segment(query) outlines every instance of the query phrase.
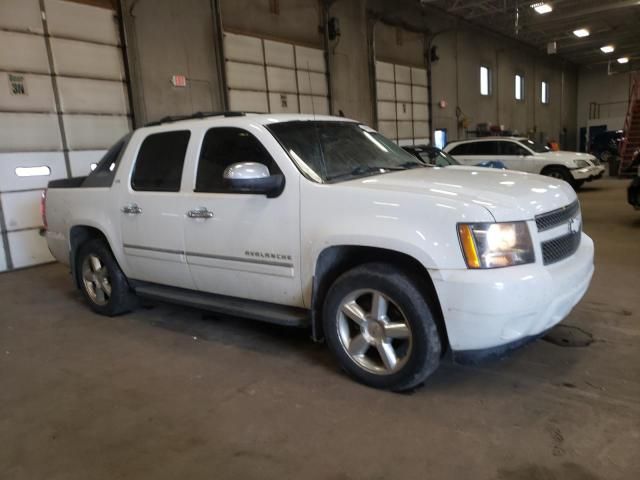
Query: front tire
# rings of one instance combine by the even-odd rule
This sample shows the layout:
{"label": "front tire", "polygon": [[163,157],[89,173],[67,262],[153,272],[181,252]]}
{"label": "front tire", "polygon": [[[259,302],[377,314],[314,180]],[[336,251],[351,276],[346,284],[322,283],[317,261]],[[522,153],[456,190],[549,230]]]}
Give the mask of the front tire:
{"label": "front tire", "polygon": [[323,326],[328,345],[343,369],[356,380],[371,387],[399,391],[409,390],[419,385],[438,368],[442,346],[436,323],[428,302],[413,280],[406,273],[390,264],[370,263],[352,269],[338,278],[328,292],[323,309]]}
{"label": "front tire", "polygon": [[566,167],[559,166],[555,167],[549,167],[544,169],[541,173],[543,175],[558,179],[563,180],[570,184],[575,190],[579,189],[583,182],[575,180],[568,169]]}
{"label": "front tire", "polygon": [[92,239],[81,245],[78,251],[76,259],[76,276],[84,297],[92,310],[102,315],[113,316],[125,313],[135,308],[136,298],[130,287],[126,278],[119,266],[106,242],[100,239]]}

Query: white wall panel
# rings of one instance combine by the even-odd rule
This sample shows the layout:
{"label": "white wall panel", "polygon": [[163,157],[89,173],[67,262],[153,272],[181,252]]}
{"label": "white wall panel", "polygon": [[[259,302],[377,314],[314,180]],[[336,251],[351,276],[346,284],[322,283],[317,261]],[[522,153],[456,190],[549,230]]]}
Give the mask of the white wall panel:
{"label": "white wall panel", "polygon": [[384,81],[379,81],[376,83],[377,87],[377,96],[378,100],[386,100],[395,101],[395,85],[396,84]]}
{"label": "white wall panel", "polygon": [[413,130],[412,123],[414,122],[408,121],[398,121],[398,139],[413,139]]}
{"label": "white wall panel", "polygon": [[426,69],[417,68],[415,67],[411,67],[411,83],[414,85],[418,85],[422,86],[427,87],[427,74]]}
{"label": "white wall panel", "polygon": [[304,47],[296,45],[295,50],[296,65],[298,69],[315,71],[318,72],[325,72],[325,66],[324,52],[319,49]]}
{"label": "white wall panel", "polygon": [[397,103],[396,108],[397,120],[412,120],[412,103]]}
{"label": "white wall panel", "polygon": [[411,84],[411,76],[410,67],[399,65],[395,65],[395,83]]}
{"label": "white wall panel", "polygon": [[394,68],[393,64],[388,63],[379,61],[376,61],[376,79],[379,80],[389,82],[395,82],[394,77]]}
{"label": "white wall panel", "polygon": [[425,121],[415,121],[414,124],[414,133],[416,137],[422,137],[427,138],[429,135],[429,130],[428,123]]}
{"label": "white wall panel", "polygon": [[23,77],[26,94],[22,95],[12,94],[9,85],[9,74],[5,72],[0,72],[0,110],[9,111],[40,112],[56,112],[55,101],[52,84],[51,77],[47,75],[21,74],[11,74]]}
{"label": "white wall panel", "polygon": [[125,81],[125,76],[123,62],[120,47],[92,44],[80,41],[55,38],[51,38],[51,42],[55,73],[59,75],[76,76]]}
{"label": "white wall panel", "polygon": [[329,108],[328,101],[327,97],[321,96],[315,96],[299,95],[300,109],[300,113],[313,113],[317,115],[329,115]]}
{"label": "white wall panel", "polygon": [[87,176],[91,171],[91,165],[97,163],[103,157],[107,150],[84,150],[82,151],[75,151],[69,152],[69,159],[72,177]]}
{"label": "white wall panel", "polygon": [[271,112],[276,113],[298,113],[298,99],[296,94],[288,93],[269,93],[269,99]]}
{"label": "white wall panel", "polygon": [[[0,153],[0,191],[9,191],[45,188],[50,180],[66,178],[66,171],[64,155],[62,152],[22,152],[18,153]],[[47,166],[50,170],[50,175],[24,177],[20,177],[16,175],[15,169],[19,167],[38,167],[40,166]]]}
{"label": "white wall panel", "polygon": [[0,31],[0,69],[10,71],[48,74],[50,72],[45,41],[43,36],[24,33],[19,33],[4,31]]}
{"label": "white wall panel", "polygon": [[60,96],[61,110],[66,113],[99,113],[118,114],[125,115],[129,113],[126,86],[124,83],[115,81],[84,79],[67,77],[58,77],[58,87]]}
{"label": "white wall panel", "polygon": [[40,10],[39,0],[0,0],[0,28],[19,30],[36,33],[43,33],[43,29]]}
{"label": "white wall panel", "polygon": [[408,85],[400,84],[396,84],[396,100],[399,102],[410,102],[411,100],[411,87]]}
{"label": "white wall panel", "polygon": [[66,37],[114,45],[118,45],[120,41],[115,14],[112,10],[90,6],[64,0],[45,0],[45,6],[49,31],[52,36]]}
{"label": "white wall panel", "polygon": [[426,122],[428,119],[428,105],[426,104],[420,104],[414,103],[413,106],[413,119],[416,120],[421,120]]}
{"label": "white wall panel", "polygon": [[263,64],[264,62],[262,43],[260,38],[229,33],[224,33],[224,50],[226,58],[232,60],[251,63]]}
{"label": "white wall panel", "polygon": [[67,140],[67,144],[70,150],[87,150],[106,149],[113,145],[116,141],[130,130],[129,117],[119,116],[85,115],[63,115],[63,119]]}
{"label": "white wall panel", "polygon": [[397,129],[395,120],[391,121],[378,121],[378,129],[381,134],[388,138],[393,139],[397,138]]}
{"label": "white wall panel", "polygon": [[326,96],[328,91],[325,73],[319,73],[307,71],[299,71],[297,72],[298,80],[298,88],[300,93],[308,94]]}
{"label": "white wall panel", "polygon": [[31,151],[60,150],[62,147],[57,115],[53,114],[11,113],[0,113],[0,151],[8,151],[12,152],[23,151]]}
{"label": "white wall panel", "polygon": [[40,213],[40,201],[43,190],[36,190],[34,191],[13,192],[0,194],[0,200],[2,203],[6,226],[8,231],[20,229],[39,227],[43,225]]}
{"label": "white wall panel", "polygon": [[419,103],[428,103],[428,94],[427,89],[426,87],[416,86],[412,86],[412,97],[414,102]]}
{"label": "white wall panel", "polygon": [[229,88],[253,90],[262,91],[266,91],[265,75],[263,66],[229,61],[227,63],[227,83]]}
{"label": "white wall panel", "polygon": [[229,103],[230,110],[239,111],[268,112],[267,96],[266,92],[260,92],[236,90],[229,90]]}
{"label": "white wall panel", "polygon": [[267,66],[267,78],[269,91],[278,92],[282,92],[297,93],[297,88],[296,81],[295,70],[287,68],[283,68]]}
{"label": "white wall panel", "polygon": [[27,230],[18,232],[9,232],[8,237],[13,263],[15,268],[20,268],[43,263],[55,261],[49,252],[45,238],[41,236],[38,230]]}
{"label": "white wall panel", "polygon": [[378,101],[378,120],[381,121],[389,120],[390,121],[395,121],[396,115],[396,106],[395,102]]}
{"label": "white wall panel", "polygon": [[294,48],[292,44],[290,44],[268,40],[264,40],[265,59],[266,65],[278,66],[282,67],[295,68],[295,61]]}

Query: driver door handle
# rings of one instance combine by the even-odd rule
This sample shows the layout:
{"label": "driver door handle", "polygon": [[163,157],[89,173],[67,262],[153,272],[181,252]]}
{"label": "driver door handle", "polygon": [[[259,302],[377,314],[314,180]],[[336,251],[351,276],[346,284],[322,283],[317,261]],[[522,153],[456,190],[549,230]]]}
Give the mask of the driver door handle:
{"label": "driver door handle", "polygon": [[121,211],[126,214],[131,214],[135,215],[143,213],[142,212],[142,210],[137,204],[133,203],[135,204],[130,204],[123,207],[122,207]]}
{"label": "driver door handle", "polygon": [[208,219],[214,217],[214,212],[210,211],[205,207],[200,207],[195,209],[189,210],[186,215],[190,218],[199,218]]}

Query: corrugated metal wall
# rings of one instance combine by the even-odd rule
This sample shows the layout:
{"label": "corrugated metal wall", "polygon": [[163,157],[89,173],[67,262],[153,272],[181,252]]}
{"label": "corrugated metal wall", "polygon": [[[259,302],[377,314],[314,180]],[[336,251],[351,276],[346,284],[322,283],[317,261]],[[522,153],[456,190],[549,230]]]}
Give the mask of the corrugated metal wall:
{"label": "corrugated metal wall", "polygon": [[118,23],[113,10],[59,0],[1,0],[0,8],[0,271],[43,263],[52,260],[40,231],[39,198],[49,180],[86,175],[108,147],[131,128],[129,105]]}

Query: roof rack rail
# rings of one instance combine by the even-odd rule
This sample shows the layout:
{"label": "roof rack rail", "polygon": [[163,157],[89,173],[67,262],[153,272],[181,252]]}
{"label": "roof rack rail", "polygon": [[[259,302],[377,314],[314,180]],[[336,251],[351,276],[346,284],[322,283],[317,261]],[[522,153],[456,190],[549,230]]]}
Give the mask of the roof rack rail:
{"label": "roof rack rail", "polygon": [[207,112],[200,111],[190,115],[166,116],[157,121],[151,122],[144,125],[145,127],[161,125],[167,123],[171,123],[184,120],[195,119],[199,119],[218,116],[230,117],[243,116],[249,112],[235,111]]}

